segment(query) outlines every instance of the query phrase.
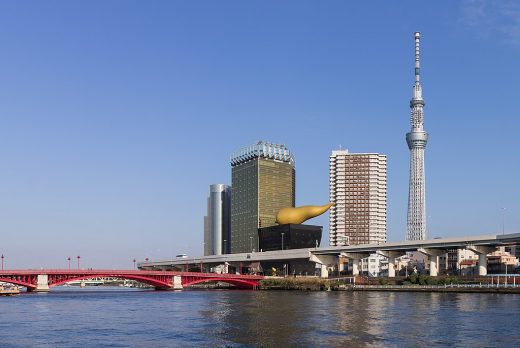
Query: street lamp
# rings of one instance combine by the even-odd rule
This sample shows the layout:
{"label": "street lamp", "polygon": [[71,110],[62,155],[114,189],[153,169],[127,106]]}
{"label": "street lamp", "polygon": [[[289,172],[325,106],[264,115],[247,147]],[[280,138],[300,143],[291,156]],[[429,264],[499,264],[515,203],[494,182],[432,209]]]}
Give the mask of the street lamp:
{"label": "street lamp", "polygon": [[227,241],[225,238],[223,241],[223,254],[227,254]]}
{"label": "street lamp", "polygon": [[136,260],[134,257],[133,262],[133,268],[135,271],[136,267]]}
{"label": "street lamp", "polygon": [[148,267],[148,263],[149,259],[148,256],[146,259],[145,257],[146,267]]}
{"label": "street lamp", "polygon": [[71,269],[71,257],[70,256],[67,258],[68,262],[68,268],[70,272]]}
{"label": "street lamp", "polygon": [[505,212],[506,208],[504,207],[501,208],[502,212],[502,233],[504,236],[505,230]]}
{"label": "street lamp", "polygon": [[4,256],[2,253],[1,258],[1,269],[3,272],[4,268]]}
{"label": "street lamp", "polygon": [[80,268],[80,257],[78,254],[77,258],[78,262],[77,260],[78,264],[78,271]]}
{"label": "street lamp", "polygon": [[282,232],[281,231],[281,235],[282,239],[281,237],[282,240],[281,249],[284,250],[284,234],[286,233]]}

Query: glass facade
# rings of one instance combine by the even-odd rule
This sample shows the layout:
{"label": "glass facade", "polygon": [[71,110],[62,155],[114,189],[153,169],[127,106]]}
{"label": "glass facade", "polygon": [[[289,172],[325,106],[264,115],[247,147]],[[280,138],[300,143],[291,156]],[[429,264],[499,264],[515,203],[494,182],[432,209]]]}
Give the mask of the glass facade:
{"label": "glass facade", "polygon": [[258,228],[271,226],[275,225],[276,215],[281,208],[288,207],[294,207],[295,201],[295,176],[294,161],[291,154],[284,146],[262,142],[238,152],[236,156],[232,157],[231,230],[231,253],[251,252],[258,250]]}
{"label": "glass facade", "polygon": [[205,230],[204,239],[204,255],[219,255],[229,253],[230,235],[230,209],[231,189],[229,186],[222,184],[215,184],[210,186],[210,195],[208,198],[208,213],[204,220],[204,226]]}
{"label": "glass facade", "polygon": [[259,248],[263,251],[294,249],[319,247],[322,236],[322,226],[295,224],[286,224],[282,225],[260,228],[258,229],[259,241]]}

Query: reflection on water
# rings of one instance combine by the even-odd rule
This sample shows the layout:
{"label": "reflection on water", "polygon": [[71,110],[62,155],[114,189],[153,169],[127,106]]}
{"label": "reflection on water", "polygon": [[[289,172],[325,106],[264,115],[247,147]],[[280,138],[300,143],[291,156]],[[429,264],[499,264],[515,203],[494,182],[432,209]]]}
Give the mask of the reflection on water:
{"label": "reflection on water", "polygon": [[171,292],[139,291],[92,291],[76,290],[56,292],[44,295],[28,294],[13,298],[0,298],[0,347],[68,347],[91,346],[130,347],[214,347],[337,347],[362,346],[371,347],[476,346],[520,346],[519,325],[520,295],[368,292],[229,291],[193,291]]}

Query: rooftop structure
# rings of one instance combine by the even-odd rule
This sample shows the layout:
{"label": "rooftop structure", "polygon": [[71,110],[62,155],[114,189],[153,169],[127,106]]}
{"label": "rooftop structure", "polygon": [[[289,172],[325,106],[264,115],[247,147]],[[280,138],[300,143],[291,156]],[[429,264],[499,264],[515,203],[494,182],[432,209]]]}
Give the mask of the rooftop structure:
{"label": "rooftop structure", "polygon": [[232,167],[249,161],[256,158],[261,158],[273,160],[288,163],[294,166],[294,158],[291,152],[282,144],[276,144],[268,142],[260,141],[255,144],[248,146],[232,154],[230,161]]}

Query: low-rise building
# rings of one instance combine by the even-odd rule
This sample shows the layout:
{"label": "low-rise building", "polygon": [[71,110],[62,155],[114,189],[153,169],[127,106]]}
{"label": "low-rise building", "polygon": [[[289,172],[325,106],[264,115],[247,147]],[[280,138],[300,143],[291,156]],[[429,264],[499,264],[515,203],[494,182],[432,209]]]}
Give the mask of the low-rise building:
{"label": "low-rise building", "polygon": [[488,268],[488,274],[500,274],[513,273],[518,261],[517,261],[516,257],[512,255],[508,252],[501,250],[499,250],[492,253],[487,256]]}
{"label": "low-rise building", "polygon": [[468,276],[477,275],[478,273],[478,261],[473,259],[467,259],[469,260],[464,260],[459,263],[458,269],[458,273],[462,276]]}
{"label": "low-rise building", "polygon": [[469,261],[478,260],[478,255],[473,252],[473,251],[465,249],[449,249],[447,254],[446,263],[446,274],[461,274],[461,262],[465,261]]}

